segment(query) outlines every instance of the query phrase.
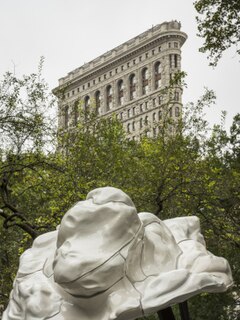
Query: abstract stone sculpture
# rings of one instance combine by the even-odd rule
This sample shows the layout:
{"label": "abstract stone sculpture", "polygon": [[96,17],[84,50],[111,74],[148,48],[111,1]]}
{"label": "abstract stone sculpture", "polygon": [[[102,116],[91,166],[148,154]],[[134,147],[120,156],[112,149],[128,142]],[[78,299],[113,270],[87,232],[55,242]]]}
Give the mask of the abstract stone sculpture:
{"label": "abstract stone sculpture", "polygon": [[21,256],[19,269],[16,277],[8,306],[3,316],[3,320],[42,320],[51,318],[51,320],[87,320],[132,319],[156,312],[169,306],[183,301],[201,292],[218,292],[225,291],[232,283],[231,271],[227,261],[223,258],[217,257],[206,250],[204,239],[200,232],[199,219],[193,216],[171,219],[162,221],[152,214],[145,212],[138,214],[132,201],[125,193],[118,189],[107,187],[93,190],[88,195],[86,201],[77,202],[65,215],[58,229],[40,236],[35,240],[32,247]]}

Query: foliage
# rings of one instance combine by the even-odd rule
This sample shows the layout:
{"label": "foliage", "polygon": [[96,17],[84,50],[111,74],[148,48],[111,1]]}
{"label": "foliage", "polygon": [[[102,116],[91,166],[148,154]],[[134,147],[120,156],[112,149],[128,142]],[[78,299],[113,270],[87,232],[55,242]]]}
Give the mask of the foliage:
{"label": "foliage", "polygon": [[[48,114],[53,102],[49,96],[45,82],[41,78],[41,74],[42,62],[41,60],[38,73],[25,76],[21,79],[16,78],[12,73],[6,73],[0,84],[0,132],[2,141],[0,149],[0,176],[1,182],[0,195],[1,199],[0,214],[5,220],[4,225],[5,228],[16,225],[29,234],[34,238],[37,234],[34,228],[37,227],[31,224],[25,214],[29,209],[20,210],[18,204],[18,199],[21,198],[23,203],[28,204],[29,199],[26,195],[30,193],[33,188],[37,191],[37,187],[41,182],[41,175],[39,169],[47,168],[50,165],[49,156],[47,160],[46,154],[49,147],[52,148],[53,126],[46,114]],[[13,190],[11,186],[16,186]]]}
{"label": "foliage", "polygon": [[[203,45],[200,49],[201,52],[208,52],[210,60],[210,65],[216,66],[224,51],[233,45],[237,45],[240,40],[240,4],[239,0],[199,0],[194,2],[195,9],[198,13],[197,19],[199,35],[205,39],[205,41]],[[236,52],[240,55],[240,49],[236,47]]]}

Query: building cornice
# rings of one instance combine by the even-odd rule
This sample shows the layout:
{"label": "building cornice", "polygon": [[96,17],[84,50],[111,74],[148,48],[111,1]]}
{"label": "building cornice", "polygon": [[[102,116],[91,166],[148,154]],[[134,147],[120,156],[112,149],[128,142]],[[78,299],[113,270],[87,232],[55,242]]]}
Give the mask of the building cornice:
{"label": "building cornice", "polygon": [[131,58],[141,54],[142,51],[170,40],[172,38],[178,39],[180,43],[180,46],[182,46],[187,38],[187,36],[184,32],[180,31],[180,23],[176,21],[166,22],[155,26],[136,37],[107,52],[104,54],[80,67],[68,73],[66,77],[59,79],[59,86],[53,89],[53,93],[56,95],[67,87],[75,87],[81,82],[85,82],[96,76],[105,72],[112,68],[116,67],[120,64],[123,63]]}

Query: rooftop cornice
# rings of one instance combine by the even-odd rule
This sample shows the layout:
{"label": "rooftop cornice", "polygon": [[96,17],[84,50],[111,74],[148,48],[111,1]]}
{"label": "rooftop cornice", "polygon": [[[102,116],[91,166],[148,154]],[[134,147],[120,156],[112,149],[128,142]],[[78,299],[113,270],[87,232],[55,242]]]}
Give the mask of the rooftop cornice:
{"label": "rooftop cornice", "polygon": [[96,74],[103,72],[111,67],[113,67],[135,55],[145,49],[152,46],[155,43],[160,43],[166,41],[170,37],[178,37],[182,46],[187,38],[187,34],[179,30],[181,26],[179,22],[175,21],[165,22],[161,24],[157,25],[137,36],[120,45],[78,68],[68,73],[66,77],[59,79],[59,86],[53,89],[53,93],[56,94],[60,90],[62,90],[69,85],[73,86],[80,81],[86,81]]}

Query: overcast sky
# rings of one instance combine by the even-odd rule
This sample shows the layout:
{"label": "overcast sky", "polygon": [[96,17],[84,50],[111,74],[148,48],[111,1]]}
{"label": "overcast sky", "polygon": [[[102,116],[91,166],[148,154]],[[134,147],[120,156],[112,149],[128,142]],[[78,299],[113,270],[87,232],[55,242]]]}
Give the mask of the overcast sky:
{"label": "overcast sky", "polygon": [[208,112],[208,118],[211,123],[219,120],[221,110],[227,110],[227,127],[231,122],[232,118],[240,109],[239,99],[240,85],[240,63],[234,47],[227,51],[215,69],[208,66],[207,55],[197,52],[203,40],[197,37],[197,27],[195,19],[196,13],[191,0],[73,0],[0,0],[0,78],[7,71],[15,71],[16,75],[26,74],[35,72],[41,56],[45,56],[44,76],[51,89],[57,86],[59,78],[63,77],[70,71],[93,59],[116,46],[134,37],[155,25],[166,21],[177,20],[182,22],[182,30],[188,34],[188,39],[182,48],[182,69],[188,73],[187,81],[188,87],[184,92],[184,103],[197,100],[206,86],[216,92],[218,98],[216,106]]}

